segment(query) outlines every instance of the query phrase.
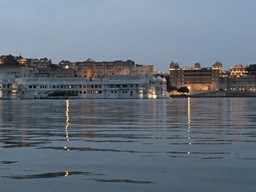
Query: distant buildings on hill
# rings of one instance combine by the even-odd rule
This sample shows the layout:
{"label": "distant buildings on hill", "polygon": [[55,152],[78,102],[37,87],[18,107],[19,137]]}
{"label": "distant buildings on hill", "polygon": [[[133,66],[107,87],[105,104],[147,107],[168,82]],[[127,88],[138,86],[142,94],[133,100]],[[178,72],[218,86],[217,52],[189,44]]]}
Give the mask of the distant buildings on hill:
{"label": "distant buildings on hill", "polygon": [[115,75],[128,75],[135,74],[140,75],[151,74],[155,73],[155,69],[154,65],[141,65],[135,64],[133,60],[121,61],[104,61],[98,62],[91,59],[87,59],[86,61],[78,62],[62,61],[58,64],[53,64],[51,60],[47,58],[38,59],[24,58],[20,56],[19,57],[15,57],[11,55],[5,56],[0,56],[0,73],[8,74],[13,75],[17,77],[79,77],[96,78],[100,78],[107,77]]}
{"label": "distant buildings on hill", "polygon": [[133,63],[135,62],[131,60],[123,61],[119,60],[115,61],[95,61],[89,58],[87,61],[73,63],[69,61],[60,61],[59,66],[63,69],[71,69],[75,71],[76,72],[76,76],[83,77],[102,78],[111,76],[116,75],[128,75],[135,74],[140,75],[151,74],[155,73],[155,66],[153,65],[140,65]]}
{"label": "distant buildings on hill", "polygon": [[[97,78],[105,78],[119,75],[156,75],[157,73],[154,65],[140,65],[131,60],[123,61],[119,60],[115,61],[95,61],[89,58],[86,61],[72,62],[64,60],[60,61],[59,64],[53,64],[51,59],[45,58],[38,59],[24,58],[21,56],[4,55],[0,57],[0,74],[11,75],[15,77],[74,77]],[[162,73],[161,76],[166,78],[167,82],[167,90],[172,95],[179,95],[184,93],[179,90],[187,91],[189,95],[192,95],[214,92],[227,92],[236,95],[256,94],[256,64],[246,65],[236,65],[225,72],[223,68],[222,63],[218,61],[209,67],[201,67],[200,63],[196,63],[193,67],[186,67],[184,68],[180,67],[178,63],[171,62],[169,66],[169,73]]]}

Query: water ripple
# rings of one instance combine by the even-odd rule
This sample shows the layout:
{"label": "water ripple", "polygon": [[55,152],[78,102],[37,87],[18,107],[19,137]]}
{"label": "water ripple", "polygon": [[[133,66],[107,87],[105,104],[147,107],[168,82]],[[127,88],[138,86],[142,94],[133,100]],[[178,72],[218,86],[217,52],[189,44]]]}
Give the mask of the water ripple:
{"label": "water ripple", "polygon": [[40,149],[45,149],[62,150],[67,150],[68,148],[68,151],[74,151],[91,152],[115,152],[132,153],[136,153],[141,154],[139,153],[144,153],[151,154],[149,153],[154,153],[156,152],[149,151],[145,151],[129,150],[121,150],[110,148],[99,148],[83,147],[40,147]]}
{"label": "water ripple", "polygon": [[71,171],[66,171],[62,172],[54,172],[44,173],[28,175],[22,175],[6,176],[2,176],[3,178],[14,179],[42,179],[53,178],[64,177],[76,175],[104,175],[102,174],[97,174],[90,172]]}
{"label": "water ripple", "polygon": [[19,161],[0,161],[0,164],[10,164],[17,163]]}
{"label": "water ripple", "polygon": [[91,179],[97,182],[112,183],[122,183],[137,184],[156,184],[156,182],[152,181],[139,180],[125,179]]}

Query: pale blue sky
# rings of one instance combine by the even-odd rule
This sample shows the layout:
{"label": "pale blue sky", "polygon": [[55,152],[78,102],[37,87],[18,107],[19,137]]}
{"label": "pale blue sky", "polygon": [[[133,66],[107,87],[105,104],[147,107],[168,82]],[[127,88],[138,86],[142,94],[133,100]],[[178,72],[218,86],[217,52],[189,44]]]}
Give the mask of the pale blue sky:
{"label": "pale blue sky", "polygon": [[158,70],[167,72],[169,64],[172,60],[179,63],[181,67],[193,66],[195,62],[200,62],[202,66],[210,66],[217,60],[221,61],[226,69],[236,64],[247,64],[256,63],[256,0],[251,0],[0,0],[0,24],[1,28],[0,39],[0,55],[6,54],[21,55],[25,57],[34,58],[48,57],[56,63],[63,59],[73,61],[83,61],[90,57],[97,61],[125,60],[130,59],[139,64],[155,64]]}

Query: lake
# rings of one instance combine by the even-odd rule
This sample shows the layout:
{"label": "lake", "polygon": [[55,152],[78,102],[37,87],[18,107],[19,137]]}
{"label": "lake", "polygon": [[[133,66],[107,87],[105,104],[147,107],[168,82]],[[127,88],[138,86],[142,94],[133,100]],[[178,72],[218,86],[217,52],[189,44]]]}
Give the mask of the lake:
{"label": "lake", "polygon": [[176,98],[174,99],[150,100],[0,100],[0,191],[7,192],[19,191],[34,192],[48,191],[77,192],[88,191],[119,192],[134,191],[160,192],[180,191],[193,192],[197,191],[218,192],[256,191],[256,98]]}

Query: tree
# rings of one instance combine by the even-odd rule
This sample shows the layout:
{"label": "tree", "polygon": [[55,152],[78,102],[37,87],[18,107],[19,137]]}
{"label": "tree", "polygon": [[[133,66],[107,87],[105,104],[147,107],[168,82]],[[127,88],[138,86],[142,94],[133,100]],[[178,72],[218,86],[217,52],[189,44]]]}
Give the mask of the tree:
{"label": "tree", "polygon": [[16,58],[12,55],[8,55],[6,56],[6,60],[5,64],[10,65],[19,65],[19,64]]}
{"label": "tree", "polygon": [[178,87],[176,87],[172,85],[171,86],[170,77],[169,75],[165,75],[164,77],[166,80],[166,87],[168,92],[170,92],[178,89],[176,88]]}
{"label": "tree", "polygon": [[249,67],[247,67],[248,74],[251,75],[256,75],[256,64],[253,64],[249,65]]}
{"label": "tree", "polygon": [[168,86],[167,87],[167,91],[169,92],[177,90],[177,87],[170,85]]}
{"label": "tree", "polygon": [[179,87],[181,88],[177,89],[177,92],[184,93],[189,93],[189,91],[188,87],[184,86],[186,87]]}

